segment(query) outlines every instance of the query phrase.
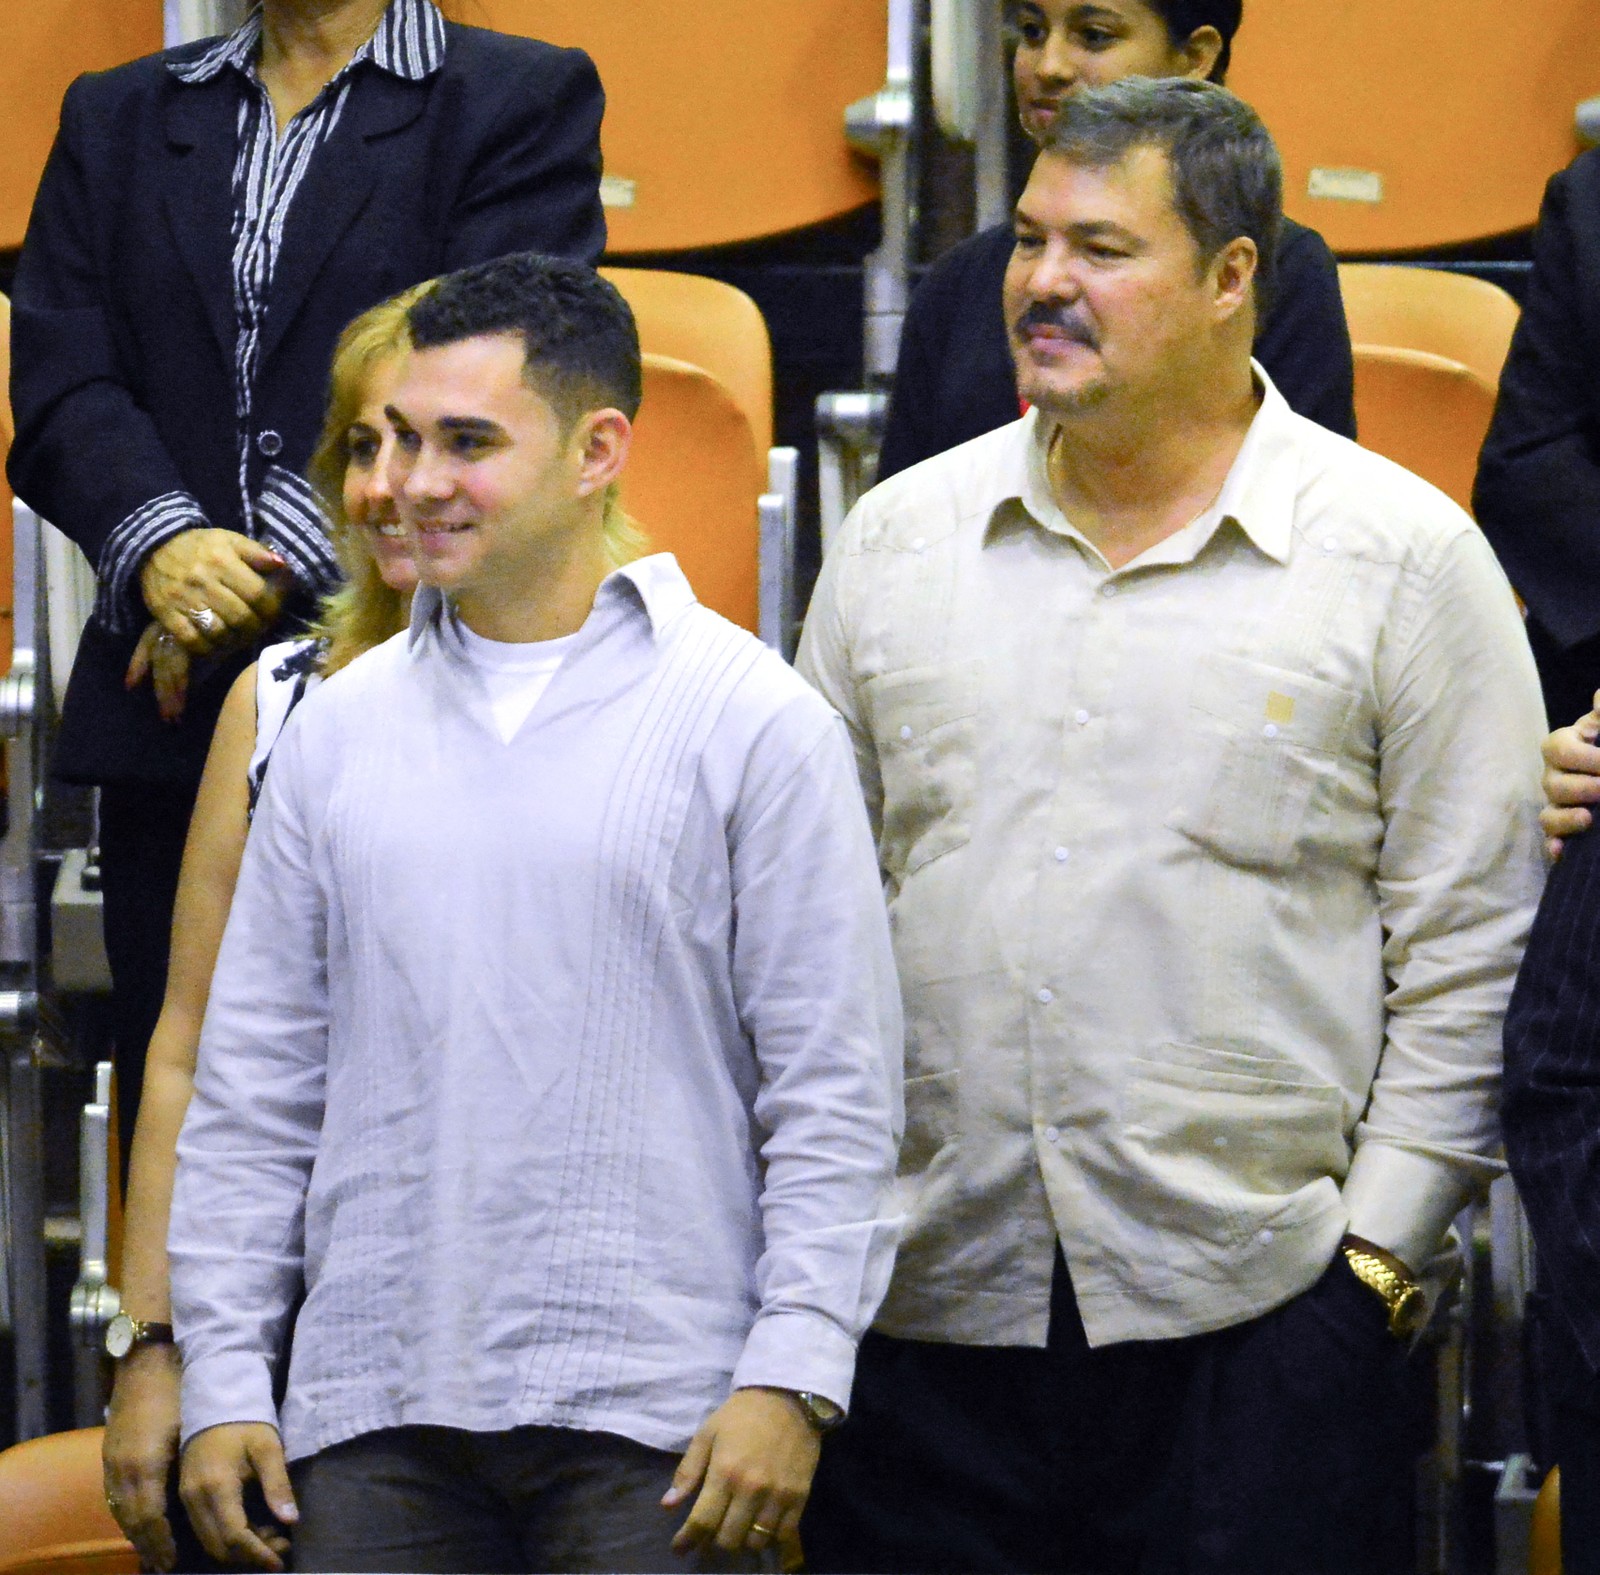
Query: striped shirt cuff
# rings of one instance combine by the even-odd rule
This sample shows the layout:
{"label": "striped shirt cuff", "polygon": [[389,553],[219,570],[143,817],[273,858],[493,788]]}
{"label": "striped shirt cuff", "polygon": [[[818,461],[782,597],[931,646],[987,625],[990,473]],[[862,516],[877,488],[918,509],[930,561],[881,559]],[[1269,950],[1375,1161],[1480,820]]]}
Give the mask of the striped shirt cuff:
{"label": "striped shirt cuff", "polygon": [[198,499],[186,491],[176,490],[150,500],[116,526],[102,548],[97,566],[98,586],[94,610],[95,619],[113,633],[126,633],[141,629],[149,617],[139,580],[139,572],[149,556],[166,542],[188,530],[210,526]]}
{"label": "striped shirt cuff", "polygon": [[335,588],[342,576],[329,536],[327,524],[312,487],[301,477],[280,467],[271,467],[254,507],[259,537],[283,555],[296,579],[319,597]]}

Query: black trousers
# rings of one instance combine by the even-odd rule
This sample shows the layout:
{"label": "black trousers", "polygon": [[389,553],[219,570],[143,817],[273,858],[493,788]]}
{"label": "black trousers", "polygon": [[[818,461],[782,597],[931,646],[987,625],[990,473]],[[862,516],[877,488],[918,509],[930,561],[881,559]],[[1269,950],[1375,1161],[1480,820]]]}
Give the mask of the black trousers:
{"label": "black trousers", "polygon": [[717,1555],[679,1559],[669,1547],[690,1506],[664,1510],[659,1501],[671,1482],[679,1457],[612,1434],[535,1426],[484,1434],[432,1426],[407,1426],[368,1433],[297,1462],[290,1469],[301,1517],[291,1537],[296,1571],[476,1572],[539,1571],[651,1572],[759,1568],[753,1556],[733,1562]]}
{"label": "black trousers", "polygon": [[862,1348],[849,1421],[827,1441],[802,1530],[811,1571],[1054,1571],[1091,1575],[1397,1575],[1415,1569],[1408,1496],[1421,1409],[1404,1347],[1388,1333],[1384,1304],[1339,1259],[1310,1291],[1263,1317],[1215,1334],[1089,1349],[1067,1273],[1058,1255],[1047,1349],[968,1347],[868,1336]]}
{"label": "black trousers", "polygon": [[184,844],[197,790],[192,784],[114,783],[100,787],[99,828],[105,945],[113,982],[111,1016],[117,1078],[123,1179],[125,1183],[149,1040],[160,1012],[169,960],[171,922]]}

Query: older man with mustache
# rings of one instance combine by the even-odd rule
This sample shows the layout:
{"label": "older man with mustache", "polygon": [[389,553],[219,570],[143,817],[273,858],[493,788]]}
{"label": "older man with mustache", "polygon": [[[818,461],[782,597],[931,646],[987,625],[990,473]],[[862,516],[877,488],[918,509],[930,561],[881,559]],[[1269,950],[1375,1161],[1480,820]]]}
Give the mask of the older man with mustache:
{"label": "older man with mustache", "polygon": [[799,663],[847,719],[878,838],[907,1017],[907,1119],[898,1198],[909,1219],[887,1300],[861,1352],[851,1417],[825,1450],[804,1532],[812,1569],[1373,1574],[1413,1567],[1406,1519],[1408,1342],[1426,1311],[1428,1270],[1454,1213],[1496,1167],[1499,1027],[1540,884],[1537,681],[1510,589],[1469,517],[1427,484],[1291,411],[1250,350],[1280,231],[1280,162],[1255,114],[1215,84],[1133,78],[1066,99],[1018,208],[1004,303],[1027,417],[897,475],[864,498],[830,554],[809,615]]}

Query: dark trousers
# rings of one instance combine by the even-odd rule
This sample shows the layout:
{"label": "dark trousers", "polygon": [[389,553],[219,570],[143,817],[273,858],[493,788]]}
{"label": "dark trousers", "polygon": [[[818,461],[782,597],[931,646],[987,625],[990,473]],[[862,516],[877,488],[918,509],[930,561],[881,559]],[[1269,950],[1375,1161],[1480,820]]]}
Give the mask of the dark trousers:
{"label": "dark trousers", "polygon": [[197,789],[190,784],[116,783],[100,788],[99,830],[105,943],[113,981],[111,1014],[118,1093],[123,1179],[125,1183],[148,1043],[159,1015],[166,982],[172,916],[183,849]]}
{"label": "dark trousers", "polygon": [[1396,1575],[1415,1569],[1408,1491],[1416,1443],[1413,1383],[1404,1347],[1388,1333],[1385,1307],[1340,1258],[1309,1292],[1252,1322],[1199,1337],[1089,1349],[1065,1268],[1058,1256],[1047,1349],[969,1347],[868,1336],[861,1351],[849,1421],[827,1440],[802,1532],[811,1571],[1055,1571],[1091,1575]]}
{"label": "dark trousers", "polygon": [[293,1533],[293,1566],[297,1571],[404,1572],[600,1571],[623,1572],[756,1568],[754,1559],[740,1564],[677,1558],[669,1544],[690,1509],[660,1507],[680,1457],[611,1434],[532,1426],[490,1434],[416,1425],[369,1433],[295,1463],[291,1471],[301,1517]]}

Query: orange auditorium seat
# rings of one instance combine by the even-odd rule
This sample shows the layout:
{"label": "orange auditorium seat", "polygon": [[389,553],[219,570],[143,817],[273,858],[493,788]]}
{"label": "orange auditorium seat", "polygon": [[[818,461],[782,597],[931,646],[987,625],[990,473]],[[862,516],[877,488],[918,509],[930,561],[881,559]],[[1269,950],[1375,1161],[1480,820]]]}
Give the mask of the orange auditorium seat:
{"label": "orange auditorium seat", "polygon": [[1590,0],[1525,0],[1512,15],[1500,0],[1396,4],[1390,0],[1272,0],[1247,6],[1228,84],[1261,112],[1284,156],[1286,208],[1293,217],[1318,229],[1338,253],[1422,250],[1513,231],[1534,223],[1545,180],[1579,151],[1574,116],[1579,103],[1600,91],[1600,9]]}
{"label": "orange auditorium seat", "polygon": [[104,1502],[100,1453],[103,1429],[95,1428],[32,1439],[0,1453],[0,1575],[137,1575],[140,1563],[133,1549],[122,1536]]}
{"label": "orange auditorium seat", "polygon": [[1552,1469],[1543,1484],[1535,1502],[1532,1520],[1528,1569],[1530,1575],[1561,1575],[1562,1565],[1560,1542],[1560,1492],[1559,1469]]}
{"label": "orange auditorium seat", "polygon": [[1425,351],[1360,344],[1354,346],[1356,416],[1361,444],[1433,483],[1464,508],[1469,509],[1478,456],[1493,412],[1497,389],[1466,365]]}
{"label": "orange auditorium seat", "polygon": [[760,567],[759,501],[765,482],[765,451],[758,448],[749,420],[729,391],[703,368],[649,352],[644,355],[644,397],[622,486],[622,504],[647,532],[653,549],[673,552],[700,601],[751,632],[758,632]]}
{"label": "orange auditorium seat", "polygon": [[1424,351],[1462,363],[1496,388],[1521,311],[1514,298],[1496,285],[1462,273],[1422,267],[1375,264],[1344,264],[1339,267],[1339,280],[1352,342]]}
{"label": "orange auditorium seat", "polygon": [[611,12],[583,0],[472,0],[458,11],[464,21],[588,50],[607,89],[603,134],[611,253],[682,250],[769,236],[831,219],[876,200],[875,169],[848,151],[843,116],[850,103],[879,91],[886,73],[887,13],[882,0],[735,0],[635,0]]}
{"label": "orange auditorium seat", "polygon": [[161,0],[14,0],[0,7],[0,106],[4,106],[0,154],[0,251],[20,246],[37,185],[57,128],[62,97],[71,80],[85,71],[106,69],[163,47],[163,8]]}

